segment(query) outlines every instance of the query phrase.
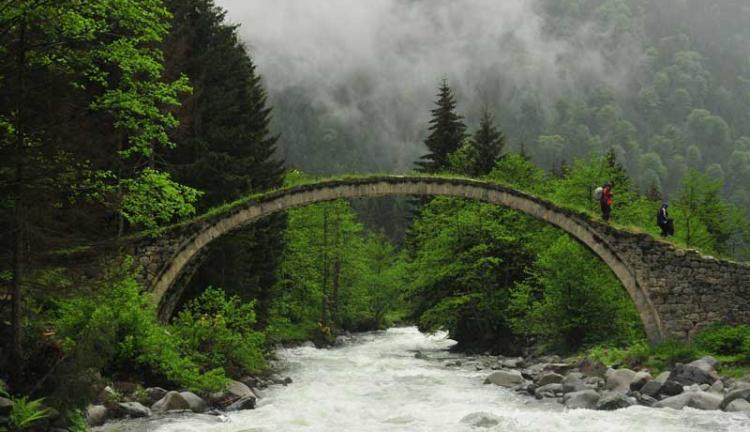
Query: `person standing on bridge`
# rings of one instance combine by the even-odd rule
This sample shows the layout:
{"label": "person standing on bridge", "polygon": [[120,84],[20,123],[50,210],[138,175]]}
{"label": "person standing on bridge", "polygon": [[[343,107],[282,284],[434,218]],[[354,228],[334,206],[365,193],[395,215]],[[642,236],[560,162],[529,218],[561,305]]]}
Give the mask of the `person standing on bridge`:
{"label": "person standing on bridge", "polygon": [[610,218],[611,211],[611,207],[613,203],[613,197],[612,190],[614,186],[614,182],[609,181],[603,187],[600,199],[602,214],[603,219],[608,222]]}
{"label": "person standing on bridge", "polygon": [[668,211],[668,204],[664,202],[657,214],[657,223],[661,230],[661,236],[666,237],[670,235],[674,235],[674,229],[673,220],[669,218]]}

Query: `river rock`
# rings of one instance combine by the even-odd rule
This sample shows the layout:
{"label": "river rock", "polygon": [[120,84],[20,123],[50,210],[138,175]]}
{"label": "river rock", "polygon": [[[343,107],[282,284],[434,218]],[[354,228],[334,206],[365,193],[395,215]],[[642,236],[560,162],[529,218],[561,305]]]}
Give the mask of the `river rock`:
{"label": "river rock", "polygon": [[594,409],[600,399],[600,395],[594,390],[587,389],[587,390],[578,391],[564,394],[563,402],[566,407],[570,409]]}
{"label": "river rock", "polygon": [[607,381],[606,388],[613,391],[625,393],[630,389],[630,385],[636,377],[636,372],[628,369],[611,369],[607,371],[606,376]]}
{"label": "river rock", "polygon": [[593,359],[585,358],[578,364],[578,368],[584,376],[591,376],[604,377],[608,369],[603,363]]}
{"label": "river rock", "polygon": [[648,395],[639,393],[636,398],[639,404],[644,406],[651,407],[655,405],[658,401],[655,398]]}
{"label": "river rock", "polygon": [[717,380],[716,382],[709,387],[708,391],[710,392],[719,394],[723,394],[724,390],[724,384],[721,380]]}
{"label": "river rock", "polygon": [[644,384],[639,391],[643,395],[655,398],[658,396],[663,385],[662,383],[656,380],[652,380]]}
{"label": "river rock", "polygon": [[554,372],[543,372],[539,377],[536,383],[540,386],[544,386],[548,384],[559,383],[563,382],[563,376]]}
{"label": "river rock", "polygon": [[10,413],[13,407],[14,403],[12,400],[2,397],[0,397],[0,416],[8,416]]}
{"label": "river rock", "polygon": [[562,384],[558,383],[551,383],[540,387],[535,390],[534,394],[537,399],[548,398],[555,397],[563,393],[562,388]]}
{"label": "river rock", "polygon": [[676,381],[668,380],[662,386],[659,392],[660,395],[673,396],[683,393],[684,389],[682,385]]}
{"label": "river rock", "polygon": [[721,403],[720,407],[722,410],[726,410],[726,408],[729,404],[735,400],[740,399],[747,400],[745,401],[750,401],[750,388],[740,389],[731,391],[724,397]]}
{"label": "river rock", "polygon": [[256,407],[256,403],[257,399],[254,395],[249,395],[242,397],[228,406],[226,411],[235,411],[253,409]]}
{"label": "river rock", "polygon": [[476,412],[478,413],[473,413],[466,416],[461,419],[460,423],[469,425],[475,428],[491,428],[499,425],[502,420],[502,418],[492,414],[483,412]]}
{"label": "river rock", "polygon": [[744,399],[736,399],[731,402],[725,407],[724,411],[729,412],[742,412],[750,415],[750,402]]}
{"label": "river rock", "polygon": [[691,391],[666,398],[656,403],[653,407],[660,408],[670,408],[680,410],[686,407],[694,408],[704,410],[714,410],[718,409],[722,401],[721,397],[715,394],[701,391]]}
{"label": "river rock", "polygon": [[174,391],[170,391],[161,399],[153,404],[151,408],[152,412],[161,413],[172,410],[187,410],[191,409],[189,404],[185,398],[178,392]]}
{"label": "river rock", "polygon": [[520,368],[524,367],[525,363],[523,358],[522,357],[518,357],[516,358],[511,358],[503,359],[500,363],[501,366],[505,368],[515,369],[516,368]]}
{"label": "river rock", "polygon": [[669,377],[669,381],[674,381],[682,385],[687,386],[695,384],[706,384],[710,385],[720,378],[713,368],[708,363],[701,360],[696,361],[686,365],[677,365],[672,371]]}
{"label": "river rock", "polygon": [[635,405],[636,401],[632,398],[627,396],[623,393],[619,392],[609,392],[602,395],[596,405],[596,410],[603,410],[610,411],[629,407]]}
{"label": "river rock", "polygon": [[485,379],[484,384],[494,384],[498,386],[509,388],[516,386],[523,383],[524,379],[520,371],[512,370],[500,370],[493,373]]}
{"label": "river rock", "polygon": [[637,372],[630,384],[630,391],[640,391],[643,386],[647,383],[653,380],[652,376],[649,372],[644,371]]}
{"label": "river rock", "polygon": [[167,394],[167,390],[160,387],[150,387],[145,389],[145,392],[149,398],[150,402],[153,403],[163,398]]}
{"label": "river rock", "polygon": [[238,381],[231,381],[226,391],[227,394],[235,398],[242,398],[248,396],[256,396],[250,387],[243,383]]}
{"label": "river rock", "polygon": [[128,416],[132,418],[149,417],[151,413],[150,409],[137,402],[124,402],[117,405],[119,411],[124,415]]}
{"label": "river rock", "polygon": [[189,409],[196,413],[202,413],[206,412],[208,408],[207,403],[203,399],[191,392],[187,392],[182,392],[178,393],[184,398],[184,400],[188,403]]}
{"label": "river rock", "polygon": [[108,417],[108,411],[106,407],[102,405],[89,405],[86,409],[86,418],[88,425],[94,427],[103,425],[106,421]]}
{"label": "river rock", "polygon": [[571,372],[563,379],[562,383],[563,389],[563,393],[568,393],[577,392],[589,389],[583,382],[583,374],[576,372]]}

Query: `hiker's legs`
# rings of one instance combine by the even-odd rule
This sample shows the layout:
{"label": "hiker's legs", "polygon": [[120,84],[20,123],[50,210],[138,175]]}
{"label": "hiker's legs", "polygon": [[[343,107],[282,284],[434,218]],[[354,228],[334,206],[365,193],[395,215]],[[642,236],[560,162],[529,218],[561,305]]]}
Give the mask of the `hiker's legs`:
{"label": "hiker's legs", "polygon": [[603,202],[601,204],[602,216],[605,221],[608,221],[610,217],[611,209],[611,208],[607,203]]}

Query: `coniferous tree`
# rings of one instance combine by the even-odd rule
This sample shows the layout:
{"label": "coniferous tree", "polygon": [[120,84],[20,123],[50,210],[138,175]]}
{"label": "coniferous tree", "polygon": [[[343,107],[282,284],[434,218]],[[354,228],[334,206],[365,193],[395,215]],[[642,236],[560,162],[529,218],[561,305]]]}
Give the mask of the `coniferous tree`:
{"label": "coniferous tree", "polygon": [[[173,70],[185,72],[192,80],[195,91],[180,113],[183,125],[178,131],[176,139],[180,144],[170,159],[170,168],[181,181],[206,191],[200,206],[204,209],[237,199],[243,196],[280,186],[283,179],[283,164],[274,158],[277,136],[270,133],[271,110],[268,106],[266,93],[251,57],[239,40],[235,27],[224,23],[225,12],[210,0],[173,1],[166,2],[174,16],[174,27],[168,45],[168,60]],[[227,293],[238,295],[245,300],[257,299],[258,325],[264,325],[267,317],[268,291],[275,282],[275,273],[282,249],[282,232],[285,226],[284,215],[271,217],[244,228],[233,235],[219,240],[212,247],[208,257],[194,277],[184,299],[188,300],[210,285],[222,287]]]}
{"label": "coniferous tree", "polygon": [[447,168],[449,164],[448,156],[459,149],[465,137],[466,126],[463,121],[463,117],[456,113],[456,100],[453,92],[448,85],[446,80],[443,80],[438,93],[437,107],[432,110],[432,117],[429,128],[430,134],[425,141],[429,153],[421,157],[417,163],[419,171],[427,173],[435,173]]}
{"label": "coniferous tree", "polygon": [[474,140],[477,151],[476,175],[482,176],[491,172],[500,156],[505,145],[505,136],[495,125],[493,115],[485,108],[481,118],[479,128],[474,135]]}

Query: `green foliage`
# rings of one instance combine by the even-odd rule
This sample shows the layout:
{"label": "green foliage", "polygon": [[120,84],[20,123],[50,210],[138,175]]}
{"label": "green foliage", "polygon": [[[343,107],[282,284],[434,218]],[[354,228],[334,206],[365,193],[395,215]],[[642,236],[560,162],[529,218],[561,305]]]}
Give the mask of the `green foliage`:
{"label": "green foliage", "polygon": [[[97,370],[107,370],[123,374],[136,373],[138,369],[149,368],[161,374],[172,383],[198,391],[208,392],[221,389],[226,381],[223,369],[218,367],[202,372],[198,365],[189,358],[190,353],[181,350],[181,341],[158,323],[155,310],[147,294],[143,293],[133,276],[126,271],[116,271],[109,274],[102,283],[101,287],[93,292],[59,302],[59,311],[53,324],[66,355],[75,359],[76,366],[82,370],[93,368]],[[122,268],[128,268],[127,262]]]}
{"label": "green foliage", "polygon": [[750,362],[750,326],[744,325],[731,326],[721,325],[717,325],[708,328],[699,333],[694,340],[696,347],[704,351],[724,356],[738,356],[745,361]]}
{"label": "green foliage", "polygon": [[516,314],[512,321],[517,332],[530,333],[562,350],[576,350],[583,346],[608,341],[618,344],[640,337],[639,318],[631,300],[624,291],[618,280],[605,264],[592,256],[590,252],[567,236],[561,236],[541,253],[533,266],[531,285],[519,284],[511,297],[511,308]]}
{"label": "green foliage", "polygon": [[193,361],[206,369],[216,369],[225,368],[236,376],[246,373],[256,373],[265,369],[266,365],[263,353],[264,335],[254,330],[256,320],[253,303],[242,304],[238,297],[227,298],[222,290],[209,287],[197,298],[186,305],[172,323],[173,334],[179,338],[183,352],[189,353]]}
{"label": "green foliage", "polygon": [[129,222],[140,225],[147,229],[155,229],[160,225],[168,223],[178,218],[185,218],[191,216],[195,213],[194,204],[202,193],[192,188],[180,184],[173,181],[169,174],[146,168],[138,178],[124,180],[122,184],[125,190],[122,200],[122,213]]}
{"label": "green foliage", "polygon": [[48,409],[43,406],[44,399],[39,399],[31,400],[26,396],[12,400],[14,403],[9,416],[11,431],[21,431],[33,428],[35,424],[49,416]]}
{"label": "green foliage", "polygon": [[[380,328],[389,314],[401,307],[400,292],[402,275],[405,270],[399,254],[381,235],[365,233],[350,205],[342,200],[288,211],[288,225],[279,283],[273,288],[273,298],[267,334],[271,341],[326,339],[336,330],[368,330]],[[293,172],[289,182],[302,175]]]}
{"label": "green foliage", "polygon": [[[79,409],[73,409],[65,412],[65,417],[67,425],[67,430],[70,432],[87,432],[89,429],[85,414]],[[148,397],[145,401],[149,401]]]}

